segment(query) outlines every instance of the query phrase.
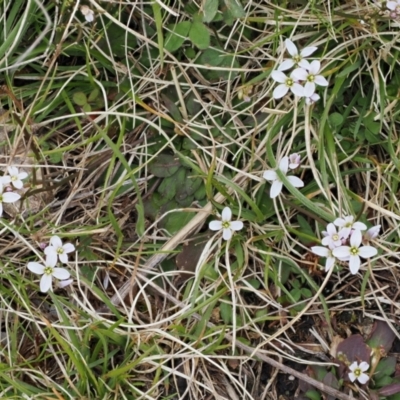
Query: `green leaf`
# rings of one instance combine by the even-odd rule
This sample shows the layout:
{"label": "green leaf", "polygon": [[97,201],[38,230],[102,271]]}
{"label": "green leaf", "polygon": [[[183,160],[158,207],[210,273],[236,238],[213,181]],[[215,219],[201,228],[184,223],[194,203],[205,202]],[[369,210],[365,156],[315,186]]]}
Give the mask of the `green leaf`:
{"label": "green leaf", "polygon": [[207,49],[199,58],[197,61],[198,64],[202,65],[219,66],[224,60],[224,56],[223,52],[215,50],[216,49]]}
{"label": "green leaf", "polygon": [[207,49],[210,45],[210,36],[209,32],[207,28],[203,23],[197,21],[193,22],[193,23],[189,33],[189,37],[193,44],[199,48],[199,49],[203,50]]}
{"label": "green leaf", "polygon": [[321,400],[321,396],[319,392],[316,390],[308,390],[305,394],[306,397],[312,400]]}
{"label": "green leaf", "polygon": [[106,38],[102,38],[98,43],[98,47],[106,54],[110,54],[110,52],[114,55],[120,57],[124,57],[129,50],[136,48],[137,44],[137,40],[135,36],[129,31],[113,22],[106,27],[107,35],[108,38],[112,38],[112,43],[111,47],[110,44]]}
{"label": "green leaf", "polygon": [[190,21],[184,21],[174,25],[168,26],[171,30],[166,36],[164,44],[164,49],[172,53],[180,49],[187,37],[192,24]]}
{"label": "green leaf", "polygon": [[[233,311],[232,309],[232,305],[227,302],[221,302],[220,307],[220,314],[225,324],[227,324],[231,323],[232,319],[232,315]],[[225,298],[223,299],[227,300],[229,299]]]}
{"label": "green leaf", "polygon": [[335,127],[342,125],[343,121],[343,116],[340,114],[336,112],[335,112],[328,116],[330,117],[328,118],[331,125]]}
{"label": "green leaf", "polygon": [[160,154],[156,159],[149,164],[149,171],[157,177],[164,178],[171,176],[178,170],[181,164],[180,164],[179,160],[172,155],[164,154]]}
{"label": "green leaf", "polygon": [[[179,231],[181,229],[192,219],[194,215],[193,213],[183,212],[174,212],[169,214],[161,221],[160,225],[164,228],[172,235]],[[177,204],[175,208],[179,208]]]}
{"label": "green leaf", "polygon": [[205,0],[205,2],[203,6],[203,14],[204,12],[203,18],[203,22],[207,23],[211,22],[214,18],[218,11],[218,7],[219,1],[217,0]]}
{"label": "green leaf", "polygon": [[86,93],[81,92],[77,92],[73,94],[73,101],[76,105],[83,106],[86,104],[87,104],[87,98],[85,94]]}
{"label": "green leaf", "polygon": [[244,9],[239,0],[224,0],[227,8],[230,12],[233,18],[242,18],[245,16],[245,12]]}
{"label": "green leaf", "polygon": [[88,102],[94,102],[98,97],[100,93],[100,92],[98,88],[94,88],[96,89],[93,89],[90,93],[88,97]]}
{"label": "green leaf", "polygon": [[136,204],[137,215],[137,219],[136,223],[135,230],[138,236],[140,237],[144,234],[145,228],[144,208],[142,205],[138,204]]}

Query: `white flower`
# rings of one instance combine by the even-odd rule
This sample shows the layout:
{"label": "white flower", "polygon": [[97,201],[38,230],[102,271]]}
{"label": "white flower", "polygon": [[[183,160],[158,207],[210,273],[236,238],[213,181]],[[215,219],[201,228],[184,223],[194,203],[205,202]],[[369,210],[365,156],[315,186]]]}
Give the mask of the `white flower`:
{"label": "white flower", "polygon": [[301,161],[301,157],[299,154],[295,153],[294,153],[290,155],[289,156],[289,168],[291,169],[295,169],[298,167],[299,167]]}
{"label": "white flower", "polygon": [[[264,172],[263,177],[265,179],[272,182],[270,193],[270,197],[273,198],[277,197],[280,193],[283,187],[283,183],[278,176],[277,172],[273,170],[268,170]],[[287,174],[289,166],[289,157],[286,156],[281,159],[278,169],[285,175]],[[304,185],[303,181],[299,178],[294,176],[287,176],[287,178],[291,184],[295,187],[303,187]]]}
{"label": "white flower", "polygon": [[279,99],[286,95],[289,90],[296,95],[300,97],[304,97],[304,90],[303,86],[296,82],[292,75],[293,75],[294,70],[288,78],[283,72],[279,71],[272,71],[271,76],[276,82],[281,83],[273,91],[273,99]]}
{"label": "white flower", "polygon": [[22,179],[24,179],[29,175],[25,172],[19,172],[18,168],[13,166],[8,166],[8,171],[9,175],[6,175],[1,178],[1,182],[4,184],[8,184],[10,183],[17,189],[21,189],[23,188],[23,184]]}
{"label": "white flower", "polygon": [[311,105],[318,101],[320,98],[320,96],[316,93],[314,93],[310,96],[305,98],[305,102],[307,105]]}
{"label": "white flower", "polygon": [[0,216],[2,215],[3,211],[3,203],[13,203],[19,200],[22,197],[18,194],[13,192],[3,192],[4,188],[3,189],[3,185],[0,181]]}
{"label": "white flower", "polygon": [[44,253],[51,259],[54,264],[57,262],[57,258],[59,257],[60,261],[64,263],[68,263],[68,257],[67,253],[72,253],[75,249],[74,245],[70,243],[63,245],[61,239],[57,236],[52,236],[50,240],[50,245],[44,249]]}
{"label": "white flower", "polygon": [[327,86],[328,82],[322,75],[318,75],[319,71],[320,71],[321,65],[320,61],[315,60],[311,62],[307,68],[298,68],[293,71],[291,75],[292,78],[298,81],[305,81],[304,92],[304,97],[311,97],[314,93],[316,89],[316,85],[323,86]]}
{"label": "white flower", "polygon": [[333,249],[342,245],[343,234],[342,231],[337,232],[335,225],[331,223],[326,227],[326,231],[322,231],[322,233],[325,237],[321,241],[324,246],[328,246]]}
{"label": "white flower", "polygon": [[387,9],[388,9],[393,12],[391,15],[391,16],[395,18],[396,17],[400,14],[400,0],[396,0],[398,1],[387,1],[386,5]]}
{"label": "white flower", "polygon": [[349,373],[349,379],[353,382],[357,379],[361,384],[365,384],[369,380],[369,376],[364,372],[369,369],[369,365],[368,363],[364,361],[359,364],[355,361],[349,367],[350,372]]}
{"label": "white flower", "polygon": [[365,258],[369,258],[375,256],[377,253],[377,249],[371,246],[364,246],[360,247],[362,239],[361,231],[357,230],[352,232],[350,239],[350,246],[341,246],[334,248],[332,252],[335,257],[347,260],[349,261],[349,266],[350,270],[353,275],[357,273],[361,265],[361,261],[360,257]]}
{"label": "white flower", "polygon": [[332,251],[330,248],[319,246],[313,246],[311,249],[312,252],[317,255],[321,257],[326,257],[325,270],[327,272],[333,267],[335,262],[335,258],[332,253]]}
{"label": "white flower", "polygon": [[209,229],[215,231],[223,229],[223,240],[227,240],[231,239],[233,231],[240,231],[243,227],[243,221],[231,221],[232,217],[232,212],[229,207],[225,207],[222,212],[222,221],[216,220],[209,222]]}
{"label": "white flower", "polygon": [[94,20],[94,11],[87,6],[86,5],[82,5],[80,9],[82,14],[83,14],[87,22],[93,22]]}
{"label": "white flower", "polygon": [[308,64],[304,58],[309,56],[317,50],[317,47],[313,46],[307,47],[300,51],[300,55],[295,44],[290,40],[286,38],[285,43],[287,50],[292,57],[291,59],[284,59],[283,63],[278,67],[278,71],[284,71],[289,69],[296,65],[305,68]]}
{"label": "white flower", "polygon": [[367,230],[367,231],[364,235],[364,239],[369,241],[373,240],[378,237],[379,233],[380,233],[381,225],[376,225]]}
{"label": "white flower", "polygon": [[364,223],[360,222],[353,222],[355,217],[351,216],[344,216],[344,218],[337,218],[333,223],[337,226],[341,228],[341,233],[344,239],[346,239],[349,237],[352,230],[365,230],[368,228],[367,227]]}
{"label": "white flower", "polygon": [[54,258],[47,257],[46,260],[45,266],[39,263],[35,262],[29,262],[27,266],[30,271],[37,274],[42,275],[40,282],[40,291],[45,293],[49,290],[52,290],[52,276],[60,280],[64,280],[70,278],[70,273],[66,269],[62,268],[56,268],[55,266],[56,262],[54,262]]}

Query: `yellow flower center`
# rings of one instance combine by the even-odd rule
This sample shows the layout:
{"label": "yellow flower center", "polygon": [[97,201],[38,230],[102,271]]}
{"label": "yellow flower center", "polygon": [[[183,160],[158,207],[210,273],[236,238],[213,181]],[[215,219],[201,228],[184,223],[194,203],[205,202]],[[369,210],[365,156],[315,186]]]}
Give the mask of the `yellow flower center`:
{"label": "yellow flower center", "polygon": [[53,267],[47,266],[46,268],[45,266],[44,273],[46,275],[52,275],[53,271]]}
{"label": "yellow flower center", "polygon": [[230,222],[228,221],[223,221],[222,224],[222,228],[225,229],[229,229],[230,225]]}
{"label": "yellow flower center", "polygon": [[57,248],[57,254],[63,254],[64,253],[64,249],[62,247],[58,247],[60,248]]}
{"label": "yellow flower center", "polygon": [[339,238],[338,234],[334,234],[333,236],[332,234],[332,239],[335,241],[339,240]]}
{"label": "yellow flower center", "polygon": [[350,254],[354,256],[358,255],[359,251],[360,250],[356,247],[351,247],[350,250]]}
{"label": "yellow flower center", "polygon": [[315,76],[313,75],[308,75],[307,80],[309,82],[314,82],[315,78]]}
{"label": "yellow flower center", "polygon": [[362,370],[359,368],[355,368],[353,372],[354,374],[357,378],[361,376],[362,374]]}
{"label": "yellow flower center", "polygon": [[295,63],[299,63],[302,59],[303,58],[299,55],[295,55],[293,58],[293,60]]}
{"label": "yellow flower center", "polygon": [[293,86],[294,82],[292,78],[288,78],[285,83],[287,87],[289,87]]}

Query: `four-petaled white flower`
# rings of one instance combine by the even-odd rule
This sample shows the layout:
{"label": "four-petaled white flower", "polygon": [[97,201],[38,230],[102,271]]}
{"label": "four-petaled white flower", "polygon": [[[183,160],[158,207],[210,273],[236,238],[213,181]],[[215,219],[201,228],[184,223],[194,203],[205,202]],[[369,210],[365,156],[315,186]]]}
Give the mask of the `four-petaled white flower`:
{"label": "four-petaled white flower", "polygon": [[327,273],[334,265],[336,259],[333,254],[331,249],[327,247],[317,246],[313,246],[311,249],[312,252],[317,255],[321,257],[326,257],[325,270]]}
{"label": "four-petaled white flower", "polygon": [[286,76],[284,72],[278,71],[272,71],[271,76],[276,82],[281,83],[273,91],[273,99],[279,99],[286,95],[289,90],[296,95],[300,97],[304,97],[304,90],[303,86],[298,83],[296,79],[292,76],[294,71],[291,73],[290,77]]}
{"label": "four-petaled white flower", "polygon": [[368,228],[367,227],[364,223],[360,222],[354,222],[354,217],[352,216],[344,216],[344,218],[337,218],[333,223],[340,228],[341,228],[341,235],[342,233],[344,239],[346,239],[349,237],[352,230],[365,230]]}
{"label": "four-petaled white flower", "polygon": [[369,369],[369,364],[363,360],[359,365],[358,362],[354,361],[349,367],[350,372],[349,373],[349,378],[353,383],[356,379],[362,384],[364,384],[368,382],[369,378],[368,374],[364,373]]}
{"label": "four-petaled white flower", "polygon": [[225,207],[222,212],[222,220],[214,220],[209,223],[209,229],[214,231],[223,230],[223,240],[227,240],[231,239],[233,231],[240,231],[243,227],[243,221],[231,221],[232,217],[232,212],[229,207]]}
{"label": "four-petaled white flower", "polygon": [[3,192],[4,190],[3,185],[0,181],[0,216],[2,215],[3,211],[3,203],[13,203],[19,200],[22,197],[18,194],[13,192]]}
{"label": "four-petaled white flower", "polygon": [[361,265],[361,261],[360,257],[365,258],[369,258],[375,256],[377,253],[377,249],[371,246],[364,246],[360,247],[362,240],[362,235],[360,230],[354,230],[351,235],[350,240],[350,246],[340,246],[333,249],[332,254],[336,257],[349,262],[349,266],[350,270],[353,275],[357,273]]}
{"label": "four-petaled white flower", "polygon": [[318,74],[321,68],[321,64],[319,60],[315,60],[308,64],[307,68],[297,68],[292,72],[291,77],[297,81],[305,81],[304,91],[303,92],[305,97],[311,97],[314,93],[316,89],[316,85],[323,86],[327,86],[328,82],[323,76]]}
{"label": "four-petaled white flower", "polygon": [[307,105],[311,105],[318,101],[320,98],[320,96],[316,93],[314,93],[310,96],[305,98],[305,102]]}
{"label": "four-petaled white flower", "polygon": [[[280,193],[283,187],[283,183],[278,176],[277,172],[274,170],[268,170],[264,172],[263,177],[265,179],[272,182],[270,193],[270,197],[273,198],[277,197]],[[289,157],[286,156],[281,159],[278,169],[285,175],[287,174],[289,166]],[[303,187],[304,185],[303,181],[299,178],[294,176],[286,176],[289,182],[296,188]]]}
{"label": "four-petaled white flower", "polygon": [[330,222],[327,226],[327,231],[321,231],[324,236],[322,240],[322,244],[331,248],[333,248],[341,246],[342,244],[343,235],[341,231],[337,232],[337,230],[334,224]]}
{"label": "four-petaled white flower", "polygon": [[63,245],[61,239],[57,236],[52,236],[50,240],[50,245],[44,249],[44,252],[47,256],[52,262],[56,263],[59,256],[60,261],[64,263],[68,263],[68,255],[66,254],[73,252],[75,249],[74,245],[70,243]]}
{"label": "four-petaled white flower", "polygon": [[40,291],[45,293],[49,290],[52,290],[52,277],[55,277],[56,279],[63,280],[70,278],[70,274],[65,268],[59,268],[55,267],[57,259],[47,257],[46,260],[45,265],[35,262],[29,262],[27,266],[30,271],[37,274],[42,275],[40,282]]}
{"label": "four-petaled white flower", "polygon": [[23,188],[23,184],[22,179],[24,179],[29,175],[25,172],[19,172],[18,168],[13,166],[8,166],[8,171],[9,175],[5,175],[1,178],[1,182],[6,185],[10,183],[17,189],[21,189]]}
{"label": "four-petaled white flower", "polygon": [[280,71],[285,71],[291,68],[296,65],[300,67],[306,68],[308,64],[305,58],[309,56],[317,50],[317,47],[313,46],[307,47],[303,49],[299,53],[296,45],[289,39],[285,39],[285,43],[287,50],[292,57],[292,58],[288,59],[284,59],[284,60],[281,64],[278,69]]}
{"label": "four-petaled white flower", "polygon": [[80,9],[82,14],[83,14],[87,22],[93,22],[94,20],[94,11],[87,6],[86,5],[82,5]]}
{"label": "four-petaled white flower", "polygon": [[301,160],[301,156],[298,154],[296,153],[292,153],[294,154],[289,155],[289,169],[295,169],[299,167]]}
{"label": "four-petaled white flower", "polygon": [[367,231],[364,235],[364,239],[368,241],[374,240],[374,239],[378,237],[381,227],[381,225],[376,225],[367,230]]}

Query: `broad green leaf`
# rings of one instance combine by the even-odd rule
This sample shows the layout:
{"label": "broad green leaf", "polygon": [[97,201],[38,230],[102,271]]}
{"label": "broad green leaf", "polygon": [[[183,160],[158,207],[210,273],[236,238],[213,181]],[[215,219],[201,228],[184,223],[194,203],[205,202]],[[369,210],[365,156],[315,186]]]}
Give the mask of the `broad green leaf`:
{"label": "broad green leaf", "polygon": [[164,48],[171,53],[177,51],[182,45],[186,39],[189,33],[191,26],[192,25],[190,21],[184,21],[175,25],[169,26],[171,30],[166,36],[164,43]]}
{"label": "broad green leaf", "polygon": [[92,90],[88,97],[88,102],[92,102],[96,100],[98,97],[100,93],[99,89],[97,88],[96,88]]}
{"label": "broad green leaf", "polygon": [[245,16],[245,12],[242,5],[239,0],[224,0],[226,6],[231,13],[234,18],[241,18]]}
{"label": "broad green leaf", "polygon": [[[232,305],[227,302],[221,302],[220,307],[220,313],[221,317],[225,324],[230,324],[232,320],[232,314],[233,312]],[[228,300],[226,297],[225,300]]]}
{"label": "broad green leaf", "polygon": [[149,164],[149,171],[157,177],[161,178],[165,178],[170,176],[174,174],[179,168],[181,164],[180,164],[179,160],[172,155],[164,154],[159,154],[156,159]]}
{"label": "broad green leaf", "polygon": [[210,36],[209,32],[207,28],[203,23],[195,21],[192,25],[189,33],[189,37],[193,44],[199,48],[199,49],[203,50],[207,49],[210,45]]}
{"label": "broad green leaf", "polygon": [[87,98],[85,94],[86,93],[81,92],[77,92],[73,94],[73,101],[76,105],[83,106],[86,104],[87,104]]}
{"label": "broad green leaf", "polygon": [[203,7],[203,22],[207,23],[211,22],[214,18],[218,11],[218,8],[219,0],[205,0]]}

